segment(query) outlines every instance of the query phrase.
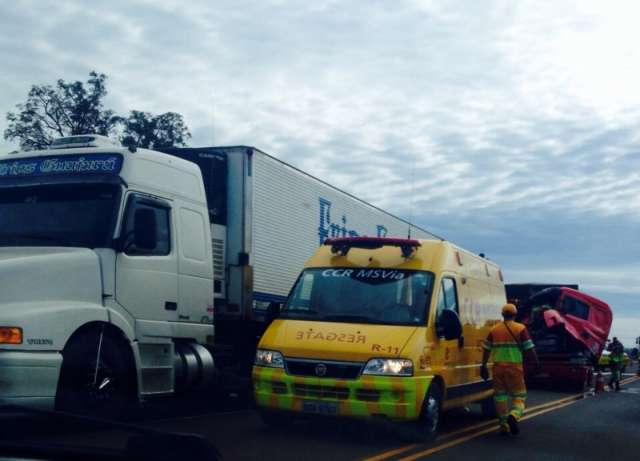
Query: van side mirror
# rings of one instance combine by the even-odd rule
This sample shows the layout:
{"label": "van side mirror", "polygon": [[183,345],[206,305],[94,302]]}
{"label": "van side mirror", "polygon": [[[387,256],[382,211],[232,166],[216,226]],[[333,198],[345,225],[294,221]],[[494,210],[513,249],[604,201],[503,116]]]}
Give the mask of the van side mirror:
{"label": "van side mirror", "polygon": [[274,302],[270,303],[267,309],[266,316],[266,321],[267,325],[269,324],[278,317],[280,313],[283,306],[283,303],[277,302]]}
{"label": "van side mirror", "polygon": [[459,338],[462,336],[462,325],[460,319],[458,315],[455,311],[448,309],[444,309],[440,315],[440,318],[437,325],[438,332],[442,334],[446,340],[451,340]]}
{"label": "van side mirror", "polygon": [[153,209],[147,208],[139,208],[135,210],[134,219],[134,243],[137,248],[147,250],[151,250],[155,249],[157,245],[156,224],[156,215]]}

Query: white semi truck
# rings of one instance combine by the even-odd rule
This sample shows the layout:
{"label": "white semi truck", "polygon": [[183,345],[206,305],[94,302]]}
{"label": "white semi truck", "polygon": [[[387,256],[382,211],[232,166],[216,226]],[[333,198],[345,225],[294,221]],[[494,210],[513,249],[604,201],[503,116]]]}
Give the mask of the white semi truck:
{"label": "white semi truck", "polygon": [[271,307],[283,302],[305,261],[326,238],[344,236],[406,236],[409,230],[416,238],[434,238],[431,234],[366,203],[252,147],[172,148],[162,152],[128,149],[96,135],[62,138],[48,150],[21,152],[0,158],[0,397],[0,402],[34,405],[107,415],[118,413],[125,405],[156,396],[207,388],[215,379],[215,369],[227,369],[248,376],[258,338],[270,319]]}

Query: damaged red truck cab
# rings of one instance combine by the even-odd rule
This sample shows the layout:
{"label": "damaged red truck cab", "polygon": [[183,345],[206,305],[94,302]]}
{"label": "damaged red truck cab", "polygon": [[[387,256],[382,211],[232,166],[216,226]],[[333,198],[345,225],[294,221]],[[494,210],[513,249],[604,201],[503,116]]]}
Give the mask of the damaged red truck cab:
{"label": "damaged red truck cab", "polygon": [[583,390],[590,384],[594,369],[605,346],[612,325],[612,311],[608,304],[601,300],[575,289],[564,287],[554,287],[544,289],[536,293],[524,302],[519,302],[519,320],[527,325],[536,346],[542,367],[537,373],[530,364],[524,366],[528,379],[550,379],[555,382],[567,384],[578,390]]}

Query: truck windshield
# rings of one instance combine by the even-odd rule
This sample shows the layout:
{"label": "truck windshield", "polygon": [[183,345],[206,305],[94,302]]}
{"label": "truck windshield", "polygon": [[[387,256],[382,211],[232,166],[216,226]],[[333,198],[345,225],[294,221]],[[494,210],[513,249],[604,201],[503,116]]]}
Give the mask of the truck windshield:
{"label": "truck windshield", "polygon": [[0,195],[0,246],[60,246],[94,248],[110,246],[120,193],[118,185],[102,184],[64,184],[4,189]]}
{"label": "truck windshield", "polygon": [[334,268],[306,269],[298,279],[281,313],[281,317],[325,321],[403,325],[425,325],[427,317],[429,302],[433,286],[433,274],[429,272],[389,269]]}

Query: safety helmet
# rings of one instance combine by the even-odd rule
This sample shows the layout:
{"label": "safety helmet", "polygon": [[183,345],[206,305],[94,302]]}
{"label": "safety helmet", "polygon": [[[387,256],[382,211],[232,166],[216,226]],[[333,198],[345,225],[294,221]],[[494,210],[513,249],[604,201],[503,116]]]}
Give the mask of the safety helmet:
{"label": "safety helmet", "polygon": [[513,316],[517,315],[517,309],[515,305],[514,304],[506,303],[502,308],[502,314],[505,315]]}

